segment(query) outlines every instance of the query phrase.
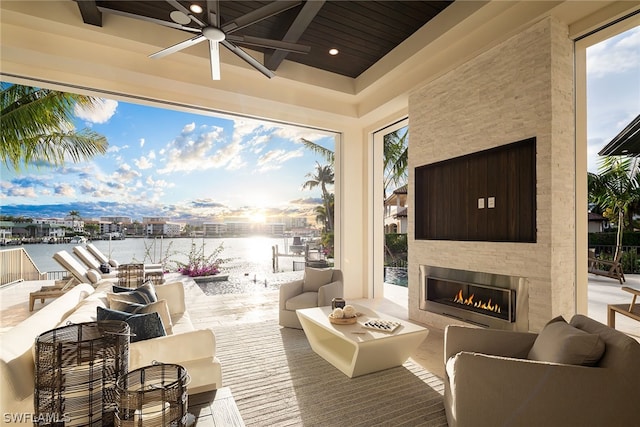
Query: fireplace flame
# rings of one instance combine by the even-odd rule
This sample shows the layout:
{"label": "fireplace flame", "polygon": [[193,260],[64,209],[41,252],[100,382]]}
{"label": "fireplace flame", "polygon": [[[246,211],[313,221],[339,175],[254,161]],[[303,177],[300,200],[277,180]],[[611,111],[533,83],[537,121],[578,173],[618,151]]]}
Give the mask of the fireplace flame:
{"label": "fireplace flame", "polygon": [[475,294],[470,295],[468,298],[465,298],[461,289],[453,299],[453,301],[460,304],[471,306],[478,308],[483,309],[497,313],[501,313],[500,305],[496,304],[493,304],[491,299],[486,303],[482,301],[474,301]]}

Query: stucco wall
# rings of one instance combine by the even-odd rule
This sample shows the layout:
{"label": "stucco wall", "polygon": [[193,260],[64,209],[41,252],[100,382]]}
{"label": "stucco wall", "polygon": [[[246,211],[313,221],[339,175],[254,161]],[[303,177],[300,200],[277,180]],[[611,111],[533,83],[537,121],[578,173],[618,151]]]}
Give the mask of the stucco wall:
{"label": "stucco wall", "polygon": [[453,323],[451,319],[418,310],[420,264],[527,277],[529,285],[529,330],[540,330],[551,317],[558,315],[571,316],[575,311],[575,185],[574,160],[575,156],[573,74],[573,43],[569,40],[567,26],[551,18],[546,18],[499,45],[425,86],[414,91],[409,97],[409,115],[411,134],[409,153],[409,205],[414,191],[414,167],[448,159],[535,136],[537,140],[536,170],[537,178],[537,243],[508,243],[413,240],[415,219],[413,209],[409,208],[409,316],[414,320],[439,326]]}

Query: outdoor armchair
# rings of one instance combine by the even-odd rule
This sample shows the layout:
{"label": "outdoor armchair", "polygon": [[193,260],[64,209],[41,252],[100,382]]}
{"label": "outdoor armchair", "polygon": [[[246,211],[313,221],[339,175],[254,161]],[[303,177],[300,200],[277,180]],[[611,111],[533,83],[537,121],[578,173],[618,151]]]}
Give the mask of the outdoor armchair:
{"label": "outdoor armchair", "polygon": [[322,269],[307,267],[306,266],[303,279],[290,282],[281,285],[279,291],[279,323],[281,326],[302,329],[296,313],[297,309],[309,308],[323,306],[330,306],[333,298],[343,298],[343,276],[341,270],[328,268]]}
{"label": "outdoor armchair", "polygon": [[[552,320],[539,334],[449,325],[446,329],[444,341],[445,388],[444,403],[449,427],[474,426],[609,426],[638,425],[637,407],[634,403],[640,386],[640,343],[624,334],[582,315],[575,315],[570,322],[558,325],[568,331],[560,333],[548,327],[559,322],[558,318]],[[542,361],[540,356],[546,354],[565,361]],[[591,338],[599,345],[586,344]],[[590,356],[578,361],[583,353]]]}

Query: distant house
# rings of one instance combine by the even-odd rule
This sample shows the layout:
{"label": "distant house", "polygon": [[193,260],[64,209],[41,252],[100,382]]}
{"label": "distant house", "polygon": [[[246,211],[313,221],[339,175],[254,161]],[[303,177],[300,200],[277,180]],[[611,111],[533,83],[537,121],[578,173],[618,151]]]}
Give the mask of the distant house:
{"label": "distant house", "polygon": [[610,226],[608,219],[597,213],[589,212],[588,215],[588,233],[598,232],[602,232],[608,230]]}
{"label": "distant house", "polygon": [[406,234],[408,221],[407,218],[407,185],[405,184],[394,191],[384,202],[384,224],[385,234],[393,234],[397,233],[402,234]]}

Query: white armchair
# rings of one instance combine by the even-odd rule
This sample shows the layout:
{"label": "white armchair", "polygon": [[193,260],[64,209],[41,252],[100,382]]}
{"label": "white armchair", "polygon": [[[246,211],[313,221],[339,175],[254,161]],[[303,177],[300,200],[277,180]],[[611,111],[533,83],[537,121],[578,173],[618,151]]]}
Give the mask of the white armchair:
{"label": "white armchair", "polygon": [[302,329],[301,325],[296,314],[296,310],[300,309],[331,305],[332,298],[343,298],[343,276],[341,271],[336,269],[321,269],[306,267],[303,279],[290,282],[281,285],[279,291],[279,324],[286,327]]}
{"label": "white armchair", "polygon": [[640,344],[630,337],[585,316],[575,314],[570,323],[553,319],[540,334],[464,327],[451,325],[446,328],[444,337],[445,383],[444,404],[449,427],[478,426],[621,426],[638,425],[637,395],[640,378]]}

